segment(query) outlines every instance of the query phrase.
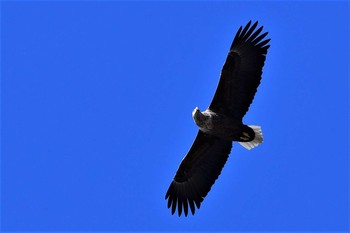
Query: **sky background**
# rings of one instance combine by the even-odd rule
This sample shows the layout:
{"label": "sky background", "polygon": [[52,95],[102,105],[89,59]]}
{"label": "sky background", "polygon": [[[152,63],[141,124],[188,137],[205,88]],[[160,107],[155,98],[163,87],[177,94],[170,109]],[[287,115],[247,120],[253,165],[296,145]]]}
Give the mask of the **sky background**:
{"label": "sky background", "polygon": [[[289,231],[349,231],[349,104],[349,2],[280,2],[276,1],[174,2],[56,1],[1,1],[1,230],[6,231]],[[182,159],[192,144],[197,132],[190,113],[197,105],[202,111],[209,105],[216,88],[221,69],[236,31],[250,20],[258,20],[271,39],[261,84],[244,122],[262,126],[265,139],[262,145],[249,152],[235,142],[230,156],[220,176],[195,216],[184,217],[172,216],[163,197]]]}

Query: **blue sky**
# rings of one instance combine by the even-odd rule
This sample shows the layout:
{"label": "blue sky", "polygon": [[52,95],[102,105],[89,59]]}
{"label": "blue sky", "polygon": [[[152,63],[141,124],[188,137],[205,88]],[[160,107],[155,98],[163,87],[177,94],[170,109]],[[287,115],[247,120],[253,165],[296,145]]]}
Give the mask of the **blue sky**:
{"label": "blue sky", "polygon": [[[349,33],[349,4],[345,2],[278,2],[274,1],[174,2],[56,1],[1,1],[1,230],[6,231],[126,231],[345,231],[349,230],[349,166],[348,149]],[[262,82],[250,110],[244,119],[245,124],[261,124],[265,139],[264,144],[249,152],[235,143],[225,168],[195,216],[184,217],[172,216],[166,205],[164,196],[181,160],[191,146],[197,131],[190,112],[197,106],[203,110],[209,105],[231,42],[239,26],[246,24],[250,20],[258,20],[272,38],[265,65]]]}

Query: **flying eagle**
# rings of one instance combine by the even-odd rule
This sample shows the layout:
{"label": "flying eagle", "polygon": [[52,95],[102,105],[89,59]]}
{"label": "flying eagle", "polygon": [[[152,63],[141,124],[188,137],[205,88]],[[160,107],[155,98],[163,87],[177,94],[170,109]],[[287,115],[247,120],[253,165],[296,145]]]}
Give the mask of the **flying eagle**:
{"label": "flying eagle", "polygon": [[263,27],[255,30],[259,22],[255,22],[251,27],[251,20],[244,28],[240,27],[235,36],[222,69],[218,86],[209,108],[202,112],[197,107],[192,111],[192,116],[199,129],[198,133],[192,146],[185,157],[184,157],[166,194],[165,199],[168,199],[168,208],[170,208],[173,215],[178,208],[178,215],[181,216],[183,210],[185,216],[188,216],[188,208],[194,215],[195,211],[195,206],[199,209],[202,202],[210,190],[215,181],[218,177],[227,160],[231,150],[233,141],[236,141],[249,150],[259,145],[263,140],[262,132],[260,126],[249,126],[242,123],[242,119],[246,113],[253,99],[261,80],[263,66],[265,61],[270,39],[264,39],[268,33],[261,34]]}

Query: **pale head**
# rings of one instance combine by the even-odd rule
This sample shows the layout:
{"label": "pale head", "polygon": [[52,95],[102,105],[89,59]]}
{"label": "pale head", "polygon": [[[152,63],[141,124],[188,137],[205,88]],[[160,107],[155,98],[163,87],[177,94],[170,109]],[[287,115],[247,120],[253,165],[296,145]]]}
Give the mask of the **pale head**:
{"label": "pale head", "polygon": [[204,115],[201,112],[197,106],[193,111],[192,114],[192,116],[196,124],[200,127],[202,127],[205,123],[205,119],[206,119]]}

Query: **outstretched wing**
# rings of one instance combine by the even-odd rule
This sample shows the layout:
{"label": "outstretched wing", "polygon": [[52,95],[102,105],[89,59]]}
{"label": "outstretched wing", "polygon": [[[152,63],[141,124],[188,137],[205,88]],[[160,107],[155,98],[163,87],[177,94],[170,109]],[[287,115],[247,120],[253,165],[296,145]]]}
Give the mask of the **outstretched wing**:
{"label": "outstretched wing", "polygon": [[227,114],[238,119],[242,119],[253,100],[255,94],[260,83],[263,68],[266,57],[267,51],[270,46],[268,43],[270,39],[262,40],[266,37],[267,32],[261,34],[263,27],[261,27],[254,32],[257,26],[258,22],[254,23],[250,28],[251,20],[244,28],[240,27],[234,39],[222,70],[219,83],[215,94],[209,108],[215,112]]}
{"label": "outstretched wing", "polygon": [[199,210],[199,208],[203,200],[220,174],[226,162],[232,147],[232,142],[220,139],[214,136],[209,135],[199,131],[195,140],[191,148],[182,161],[170,186],[166,194],[165,199],[168,199],[168,208],[172,208],[172,214],[174,214],[177,207],[179,216],[181,216],[182,210],[187,217],[189,207],[193,215],[195,212],[195,204]]}

